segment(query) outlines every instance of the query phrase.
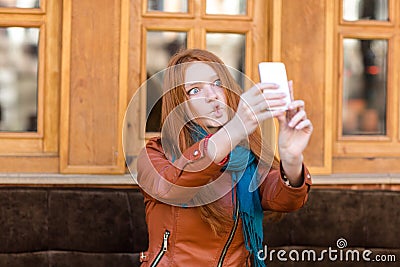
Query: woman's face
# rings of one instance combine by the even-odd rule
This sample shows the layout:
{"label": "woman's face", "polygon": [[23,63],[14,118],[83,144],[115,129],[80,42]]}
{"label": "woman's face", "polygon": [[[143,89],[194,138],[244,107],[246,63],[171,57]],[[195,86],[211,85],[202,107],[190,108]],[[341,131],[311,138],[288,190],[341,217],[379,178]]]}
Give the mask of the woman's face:
{"label": "woman's face", "polygon": [[212,127],[219,127],[223,125],[228,121],[228,117],[225,93],[218,75],[212,67],[202,62],[192,62],[188,67],[185,74],[185,90],[189,99],[188,102],[189,113],[196,114],[193,118],[202,122],[205,126]]}

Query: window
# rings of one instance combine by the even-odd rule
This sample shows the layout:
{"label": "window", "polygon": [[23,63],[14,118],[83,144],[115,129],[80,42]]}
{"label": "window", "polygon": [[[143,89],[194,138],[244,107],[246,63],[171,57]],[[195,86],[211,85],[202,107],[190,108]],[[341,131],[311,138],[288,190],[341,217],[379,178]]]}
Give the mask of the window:
{"label": "window", "polygon": [[0,0],[0,104],[1,108],[0,121],[0,172],[51,172],[58,171],[58,113],[60,54],[60,41],[61,24],[60,19],[61,1],[31,0],[24,1],[8,0]]}
{"label": "window", "polygon": [[398,17],[399,10],[396,1],[386,0],[362,0],[356,1],[344,0],[338,2],[335,31],[337,70],[335,77],[339,77],[335,86],[336,93],[334,114],[338,114],[335,119],[333,172],[387,172],[399,170],[398,162],[400,154],[399,111],[399,98],[398,63],[395,59],[400,57],[400,48],[398,44],[400,33]]}
{"label": "window", "polygon": [[[213,1],[203,0],[199,1],[189,0],[162,1],[150,0],[143,0],[140,4],[135,2],[134,13],[130,15],[132,32],[141,33],[141,41],[131,36],[130,46],[133,52],[129,66],[129,73],[136,73],[135,77],[130,80],[129,88],[132,90],[127,97],[135,95],[137,89],[152,75],[166,68],[169,58],[181,48],[196,48],[207,49],[215,53],[228,65],[244,73],[254,81],[259,80],[257,67],[259,61],[266,61],[269,55],[268,36],[268,15],[269,5],[268,1],[248,0],[217,0]],[[137,137],[135,141],[127,140],[132,144],[127,146],[132,151],[126,151],[127,155],[132,154],[132,158],[138,153],[146,139],[158,134],[160,123],[160,101],[153,106],[154,99],[158,99],[161,94],[160,86],[154,86],[161,82],[152,79],[147,85],[147,90],[141,94],[138,100],[134,100],[140,108],[139,114],[131,114],[134,118],[128,130],[130,136]],[[139,45],[141,49],[134,49]],[[147,114],[149,118],[146,124]],[[257,49],[253,48],[257,45]]]}
{"label": "window", "polygon": [[1,0],[0,3],[0,7],[20,8],[40,8],[41,4],[40,5],[40,0],[26,0],[22,1],[14,0]]}
{"label": "window", "polygon": [[[220,56],[226,64],[249,75],[254,75],[256,80],[258,79],[257,66],[260,56],[265,57],[266,53],[258,53],[252,50],[253,43],[251,35],[256,33],[263,36],[261,41],[265,40],[267,18],[257,13],[257,17],[253,13],[254,5],[258,6],[259,10],[266,9],[265,4],[260,1],[243,0],[231,1],[222,0],[214,1],[195,1],[191,0],[161,1],[142,1],[141,13],[136,15],[141,16],[141,23],[133,22],[133,27],[142,31],[141,54],[143,59],[135,65],[140,65],[141,75],[134,88],[159,71],[166,67],[169,59],[175,52],[182,48],[206,48]],[[146,128],[147,138],[159,130],[160,116],[160,102],[155,105],[152,110],[151,103],[161,95],[160,87],[158,91],[152,82],[152,86],[147,89],[146,96],[142,96],[141,106],[144,114],[148,115],[149,119],[146,126],[144,115],[140,120],[141,128]],[[264,27],[254,28],[254,21],[259,21],[259,25],[264,25]]]}
{"label": "window", "polygon": [[38,67],[38,54],[40,30],[37,28],[15,27],[0,27],[0,38],[2,46],[0,53],[1,62],[0,65],[1,70],[0,83],[0,132],[37,132],[37,125]]}
{"label": "window", "polygon": [[[187,31],[172,31],[148,30],[146,33],[146,79],[148,79],[165,68],[170,57],[181,49],[187,48]],[[146,132],[159,132],[160,130],[161,113],[162,79],[161,75],[158,75],[148,81],[146,93],[147,93],[146,100]]]}

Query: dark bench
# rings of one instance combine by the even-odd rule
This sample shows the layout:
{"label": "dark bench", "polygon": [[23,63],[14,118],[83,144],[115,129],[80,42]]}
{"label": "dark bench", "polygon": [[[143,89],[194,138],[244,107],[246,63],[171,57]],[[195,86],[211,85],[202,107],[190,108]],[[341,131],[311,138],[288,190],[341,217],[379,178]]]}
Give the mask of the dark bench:
{"label": "dark bench", "polygon": [[[45,187],[41,188],[0,188],[0,267],[83,266],[103,267],[108,266],[128,267],[139,266],[139,252],[147,248],[147,232],[144,215],[143,197],[137,189],[62,188]],[[307,205],[300,211],[288,214],[280,221],[276,223],[269,222],[265,224],[265,241],[269,250],[284,250],[288,254],[292,250],[300,251],[305,249],[319,251],[332,247],[337,248],[336,243],[339,238],[344,238],[347,242],[347,248],[370,249],[375,253],[396,255],[397,264],[400,264],[400,192],[380,191],[363,191],[312,189]],[[283,262],[274,257],[269,266],[375,266],[364,262],[332,262],[326,257],[323,262],[289,261]],[[400,266],[395,264],[377,263],[377,266]]]}
{"label": "dark bench", "polygon": [[139,190],[84,189],[67,189],[45,188],[26,189],[16,188],[5,188],[0,190],[0,267],[10,267],[73,266],[120,266],[139,266],[138,261],[139,252],[147,248],[147,231],[145,223],[143,199]]}
{"label": "dark bench", "polygon": [[[384,267],[393,266],[400,266],[400,191],[366,191],[319,189],[312,189],[307,204],[299,211],[288,214],[277,223],[267,222],[264,227],[265,243],[277,251],[281,249],[287,252],[284,258],[288,258],[288,254],[292,249],[297,251],[308,250],[316,251],[317,259],[322,250],[336,249],[337,260],[333,261],[326,254],[322,257],[323,261],[319,262],[309,262],[305,260],[297,262],[293,261],[282,262],[278,260],[276,254],[271,258],[275,261],[268,266],[353,266],[362,267],[379,266]],[[372,254],[368,258],[372,259],[377,255],[395,255],[397,262],[368,262],[362,260],[362,252],[366,249],[371,250]],[[351,254],[347,254],[349,261],[345,262],[347,250],[359,250],[360,261],[352,261]],[[346,242],[348,244],[342,249],[338,249],[338,241],[341,248]],[[343,251],[342,261],[340,261],[340,250]]]}

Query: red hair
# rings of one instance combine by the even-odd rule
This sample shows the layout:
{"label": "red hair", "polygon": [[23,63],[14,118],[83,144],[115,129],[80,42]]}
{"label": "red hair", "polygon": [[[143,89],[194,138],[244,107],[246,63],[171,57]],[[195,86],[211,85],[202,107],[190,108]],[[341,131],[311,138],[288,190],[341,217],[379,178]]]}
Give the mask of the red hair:
{"label": "red hair", "polygon": [[[189,49],[178,52],[170,60],[164,78],[161,120],[163,138],[166,138],[167,142],[162,143],[170,147],[164,147],[164,151],[170,151],[174,156],[179,157],[181,153],[194,143],[191,134],[194,131],[193,124],[190,123],[182,104],[188,99],[184,86],[186,69],[191,62],[200,61],[211,66],[217,74],[224,88],[227,104],[232,111],[227,113],[230,120],[236,111],[239,103],[242,90],[230,73],[228,69],[219,57],[208,51],[199,49]],[[272,168],[279,168],[279,162],[274,155],[273,147],[264,145],[261,134],[261,129],[259,128],[248,137],[249,147],[258,160],[262,160],[267,163],[272,163]],[[228,214],[217,205],[213,205],[216,202],[200,207],[203,220],[209,223],[215,233],[221,232],[227,222],[231,220],[231,214]],[[208,127],[199,123],[204,129],[209,132]],[[167,117],[174,113],[172,119]]]}

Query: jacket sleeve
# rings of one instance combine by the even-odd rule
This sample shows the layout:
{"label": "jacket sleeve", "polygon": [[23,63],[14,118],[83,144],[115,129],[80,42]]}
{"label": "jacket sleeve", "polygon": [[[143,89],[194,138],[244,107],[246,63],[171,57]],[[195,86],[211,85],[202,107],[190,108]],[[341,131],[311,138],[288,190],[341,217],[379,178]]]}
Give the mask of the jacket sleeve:
{"label": "jacket sleeve", "polygon": [[282,212],[289,212],[294,211],[300,208],[304,205],[307,200],[310,187],[312,183],[310,174],[306,167],[305,167],[303,163],[302,174],[303,180],[303,184],[299,187],[293,187],[286,185],[281,176],[281,173],[279,169],[270,169],[260,187],[261,204],[264,210],[268,210]]}
{"label": "jacket sleeve", "polygon": [[139,184],[143,190],[154,198],[174,203],[187,202],[195,195],[198,189],[196,188],[205,185],[211,181],[217,179],[221,174],[222,166],[215,163],[207,156],[204,144],[204,139],[196,143],[183,152],[181,157],[172,162],[167,158],[161,144],[160,139],[149,139],[149,141],[139,155],[137,163],[137,168],[138,172],[137,179]]}

